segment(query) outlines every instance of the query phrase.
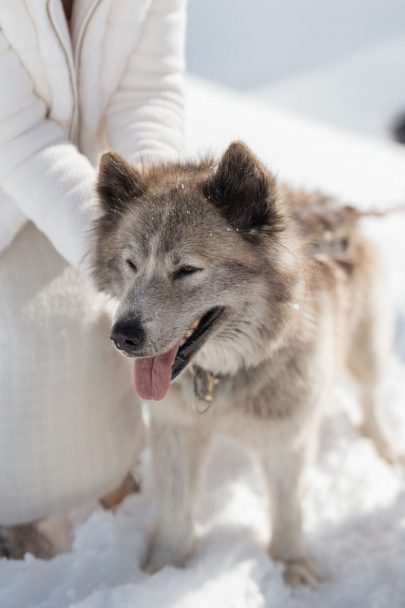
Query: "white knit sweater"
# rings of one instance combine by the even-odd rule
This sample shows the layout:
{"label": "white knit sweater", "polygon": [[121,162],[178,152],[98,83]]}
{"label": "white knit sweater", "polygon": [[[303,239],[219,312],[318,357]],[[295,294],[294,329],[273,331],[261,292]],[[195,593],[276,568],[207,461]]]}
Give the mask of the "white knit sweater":
{"label": "white knit sweater", "polygon": [[28,218],[44,233],[63,257],[77,267],[86,252],[88,231],[97,211],[93,199],[96,160],[103,149],[113,148],[131,161],[165,160],[176,156],[182,147],[183,129],[183,100],[182,85],[185,9],[185,0],[81,0],[75,3],[69,33],[61,0],[3,0],[0,4],[0,79],[2,91],[0,100],[0,252],[9,245]]}

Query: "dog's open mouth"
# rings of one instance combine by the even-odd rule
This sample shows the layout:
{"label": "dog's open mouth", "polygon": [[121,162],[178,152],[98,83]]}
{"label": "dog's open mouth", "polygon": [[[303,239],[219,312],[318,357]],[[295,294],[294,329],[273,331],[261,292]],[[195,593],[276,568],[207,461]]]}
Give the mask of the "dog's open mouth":
{"label": "dog's open mouth", "polygon": [[215,307],[193,323],[186,335],[167,352],[160,355],[135,359],[134,366],[134,376],[135,388],[140,397],[147,400],[161,400],[167,393],[171,380],[175,379],[187,365],[204,343],[223,311],[223,307]]}
{"label": "dog's open mouth", "polygon": [[216,307],[209,311],[192,325],[189,331],[185,336],[185,340],[180,342],[180,346],[177,352],[172,368],[171,380],[175,379],[187,365],[191,359],[192,356],[200,349],[208,334],[209,330],[211,330],[223,311],[223,307]]}

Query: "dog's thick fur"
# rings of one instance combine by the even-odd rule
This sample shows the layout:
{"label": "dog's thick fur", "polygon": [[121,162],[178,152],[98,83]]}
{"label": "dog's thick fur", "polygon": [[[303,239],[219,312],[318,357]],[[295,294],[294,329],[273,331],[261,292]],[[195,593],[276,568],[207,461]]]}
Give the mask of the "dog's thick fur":
{"label": "dog's thick fur", "polygon": [[[376,400],[391,345],[391,328],[383,276],[375,248],[346,220],[343,253],[314,245],[334,240],[342,220],[334,207],[325,207],[324,219],[318,211],[323,199],[279,188],[275,179],[242,142],[230,146],[218,163],[180,164],[137,170],[113,153],[106,153],[101,160],[98,191],[104,213],[96,228],[94,275],[99,287],[118,301],[115,320],[132,319],[142,327],[143,340],[138,356],[154,356],[165,352],[188,331],[194,322],[213,307],[223,307],[224,312],[191,363],[215,375],[216,382],[211,409],[199,416],[191,365],[172,384],[163,401],[150,403],[150,435],[153,458],[158,519],[147,566],[152,572],[166,565],[183,566],[193,548],[193,510],[202,464],[213,433],[223,433],[254,451],[262,463],[269,490],[272,537],[268,553],[286,564],[285,577],[292,584],[316,582],[318,571],[307,555],[302,534],[301,495],[306,469],[314,455],[323,407],[327,406],[335,378],[345,364],[360,383],[365,429],[372,436],[381,455],[391,458],[390,449],[377,421]],[[176,269],[191,266],[198,269],[194,273],[179,273]],[[307,212],[312,203],[318,206],[313,214]]]}

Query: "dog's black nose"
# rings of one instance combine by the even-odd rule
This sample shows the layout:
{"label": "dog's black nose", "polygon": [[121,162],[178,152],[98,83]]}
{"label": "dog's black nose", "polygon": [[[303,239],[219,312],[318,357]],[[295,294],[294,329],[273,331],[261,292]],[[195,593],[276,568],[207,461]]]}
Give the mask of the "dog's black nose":
{"label": "dog's black nose", "polygon": [[145,333],[138,318],[128,318],[116,322],[113,327],[111,333],[111,339],[119,350],[125,351],[126,353],[131,354],[135,353],[142,345],[145,339]]}

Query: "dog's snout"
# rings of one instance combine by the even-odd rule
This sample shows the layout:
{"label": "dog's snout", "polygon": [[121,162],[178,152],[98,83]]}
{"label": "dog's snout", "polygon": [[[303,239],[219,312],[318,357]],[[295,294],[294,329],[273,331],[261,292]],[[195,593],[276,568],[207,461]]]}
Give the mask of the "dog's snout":
{"label": "dog's snout", "polygon": [[117,321],[114,325],[111,332],[111,339],[117,348],[129,354],[135,353],[143,344],[145,339],[145,333],[139,319],[134,318]]}

